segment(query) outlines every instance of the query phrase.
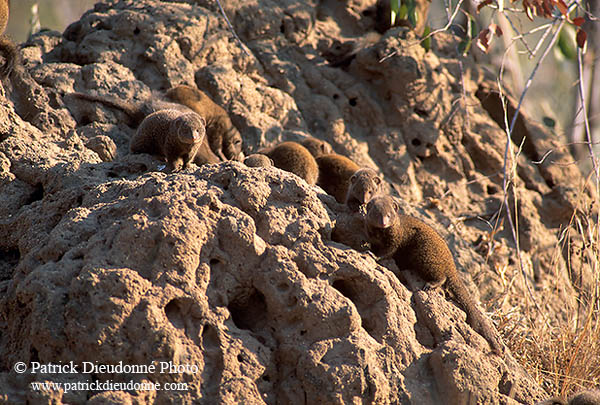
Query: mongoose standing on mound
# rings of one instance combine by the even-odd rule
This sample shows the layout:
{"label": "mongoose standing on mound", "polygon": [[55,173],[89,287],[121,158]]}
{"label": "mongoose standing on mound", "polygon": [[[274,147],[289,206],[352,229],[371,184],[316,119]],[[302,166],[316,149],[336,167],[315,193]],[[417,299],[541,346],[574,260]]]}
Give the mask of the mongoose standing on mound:
{"label": "mongoose standing on mound", "polygon": [[319,156],[333,153],[332,147],[326,142],[322,140],[312,137],[308,137],[300,143],[316,158]]}
{"label": "mongoose standing on mound", "polygon": [[166,158],[167,164],[171,171],[176,171],[187,168],[188,164],[192,161],[205,137],[205,122],[203,118],[194,112],[186,113],[176,110],[162,110],[151,114],[143,120],[131,140],[130,149],[131,153],[146,153]]}
{"label": "mongoose standing on mound", "polygon": [[350,178],[350,182],[347,195],[345,201],[346,205],[353,211],[357,211],[366,204],[377,194],[381,191],[382,180],[378,175],[376,171],[370,168],[361,168],[354,173]]}
{"label": "mongoose standing on mound", "polygon": [[272,159],[274,166],[283,170],[291,172],[302,178],[311,185],[315,185],[318,177],[319,169],[314,157],[306,148],[298,143],[288,141],[271,148],[259,151]]}
{"label": "mongoose standing on mound", "polygon": [[[146,117],[155,112],[163,110],[178,110],[184,113],[195,112],[187,106],[174,102],[166,101],[160,98],[160,95],[154,93],[149,99],[143,102],[132,102],[123,100],[116,97],[104,96],[75,92],[67,94],[69,96],[88,101],[101,103],[117,109],[123,111],[129,119],[126,123],[133,127],[137,128]],[[197,165],[220,163],[222,160],[216,156],[210,148],[206,136],[196,154],[194,161]]]}
{"label": "mongoose standing on mound", "polygon": [[472,297],[459,277],[452,254],[444,240],[433,228],[416,218],[400,214],[398,204],[389,196],[378,195],[369,201],[365,221],[365,230],[373,253],[380,257],[392,257],[400,270],[410,269],[427,282],[430,288],[441,286],[445,283],[467,314],[467,322],[488,341],[493,350],[498,354],[503,353],[503,346],[495,335],[493,327],[478,308]]}
{"label": "mongoose standing on mound", "polygon": [[[10,75],[19,59],[19,54],[15,44],[5,35],[0,35],[0,52],[5,59],[4,63],[0,67],[0,76],[4,78]],[[3,34],[7,26],[9,18],[10,8],[9,0],[0,0],[0,34]]]}
{"label": "mongoose standing on mound", "polygon": [[336,154],[327,154],[316,157],[316,161],[319,168],[319,172],[317,184],[325,190],[326,192],[334,197],[338,203],[345,204],[350,184],[350,179],[354,173],[358,171],[360,167],[350,159],[344,156]]}
{"label": "mongoose standing on mound", "polygon": [[206,129],[208,142],[213,152],[222,160],[237,160],[239,161],[243,159],[242,144],[242,136],[232,123],[227,112],[203,92],[195,87],[184,85],[179,85],[168,90],[166,96],[171,100],[184,105],[188,107],[206,119]]}

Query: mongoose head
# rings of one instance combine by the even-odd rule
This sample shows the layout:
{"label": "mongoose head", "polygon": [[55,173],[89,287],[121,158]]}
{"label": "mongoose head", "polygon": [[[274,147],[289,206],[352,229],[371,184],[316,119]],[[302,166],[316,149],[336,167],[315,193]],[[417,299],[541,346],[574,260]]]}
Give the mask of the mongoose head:
{"label": "mongoose head", "polygon": [[351,177],[346,199],[346,203],[352,210],[357,211],[360,207],[367,203],[380,191],[382,183],[381,179],[373,169],[367,168],[361,168],[354,173]]}
{"label": "mongoose head", "polygon": [[316,158],[322,155],[334,153],[332,147],[326,142],[322,140],[313,137],[309,137],[304,139],[301,144]]}
{"label": "mongoose head", "polygon": [[241,161],[244,157],[242,150],[242,137],[239,131],[235,128],[227,115],[219,117],[216,125],[220,125],[220,130],[223,135],[223,154],[227,159]]}
{"label": "mongoose head", "polygon": [[390,227],[396,222],[400,208],[398,203],[390,196],[386,195],[377,195],[370,200],[367,205],[366,223],[367,227],[384,229]]}
{"label": "mongoose head", "polygon": [[265,155],[260,153],[255,153],[257,154],[252,154],[247,156],[244,160],[244,164],[249,167],[270,167],[274,166],[272,159]]}
{"label": "mongoose head", "polygon": [[190,145],[199,144],[203,141],[206,134],[205,121],[201,116],[192,112],[183,114],[174,120],[173,125],[175,126],[178,139],[182,144],[188,144]]}

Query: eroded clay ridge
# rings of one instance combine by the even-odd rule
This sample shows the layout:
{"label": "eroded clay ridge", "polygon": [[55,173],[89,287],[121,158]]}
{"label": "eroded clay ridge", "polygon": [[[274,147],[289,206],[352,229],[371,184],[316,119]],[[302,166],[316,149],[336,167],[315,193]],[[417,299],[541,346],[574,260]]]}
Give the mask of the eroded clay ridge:
{"label": "eroded clay ridge", "polygon": [[[491,218],[500,205],[505,134],[496,122],[493,89],[485,87],[485,75],[465,58],[459,66],[452,37],[436,36],[433,52],[425,53],[410,32],[396,27],[367,45],[342,66],[334,67],[324,56],[335,42],[354,41],[373,29],[374,20],[365,12],[374,2],[259,1],[227,2],[227,12],[249,53],[239,48],[213,2],[112,1],[99,3],[63,33],[43,32],[22,45],[21,54],[30,77],[3,88],[0,108],[0,402],[108,403],[392,403],[530,403],[543,398],[541,389],[508,354],[502,358],[491,353],[486,340],[465,323],[465,313],[437,291],[411,293],[393,263],[378,264],[371,256],[331,240],[334,227],[344,221],[346,210],[331,197],[292,174],[273,168],[249,168],[236,161],[165,173],[159,170],[160,162],[145,154],[128,154],[129,141],[135,132],[124,113],[108,106],[63,97],[72,92],[104,94],[139,102],[182,83],[199,87],[224,108],[243,137],[245,155],[282,141],[314,136],[328,141],[337,152],[378,170],[403,200],[403,210],[433,226],[448,243],[467,288],[489,311],[520,304],[518,299],[497,300],[504,287],[497,268],[502,266],[515,298],[527,291],[509,257],[513,245],[507,229],[497,234],[500,255],[489,257],[480,241],[490,231],[477,217]],[[558,227],[567,223],[576,208],[581,175],[571,166],[559,166],[571,158],[545,130],[524,118],[515,142],[528,138],[515,180],[522,208],[519,214],[523,256],[535,264],[535,282],[561,276],[565,286],[550,317],[559,316],[573,300],[563,257],[552,256]],[[197,365],[198,373],[15,374],[14,363],[149,364]],[[135,391],[34,391],[30,382],[108,382],[187,383],[187,390]],[[554,157],[534,165],[551,148]],[[556,260],[560,274],[546,274]]]}

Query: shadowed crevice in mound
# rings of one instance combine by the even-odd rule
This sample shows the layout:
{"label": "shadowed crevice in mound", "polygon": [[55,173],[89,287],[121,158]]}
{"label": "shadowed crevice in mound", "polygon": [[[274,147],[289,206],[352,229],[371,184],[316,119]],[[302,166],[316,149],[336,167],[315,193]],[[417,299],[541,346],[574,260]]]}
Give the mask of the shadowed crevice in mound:
{"label": "shadowed crevice in mound", "polygon": [[231,317],[236,327],[258,333],[264,330],[267,325],[267,319],[268,313],[264,295],[254,288],[253,290],[247,297],[238,297],[232,300],[228,308],[231,314]]}
{"label": "shadowed crevice in mound", "polygon": [[201,326],[200,322],[202,318],[199,308],[193,299],[185,297],[172,299],[164,308],[165,314],[170,322],[175,328],[184,332],[187,337],[197,344],[199,344],[199,338]]}
{"label": "shadowed crevice in mound", "polygon": [[364,330],[378,342],[382,344],[387,325],[384,318],[385,314],[380,313],[378,306],[372,304],[377,300],[374,296],[365,296],[372,291],[357,278],[345,280],[337,280],[332,283],[332,287],[338,291],[352,302],[356,308],[361,318],[361,323]]}
{"label": "shadowed crevice in mound", "polygon": [[39,183],[34,186],[34,190],[33,191],[29,196],[27,200],[24,205],[29,205],[37,201],[39,201],[43,199],[44,195],[44,189],[42,184],[40,183]]}
{"label": "shadowed crevice in mound", "polygon": [[19,249],[15,248],[5,250],[0,248],[0,282],[3,281],[9,280],[11,279],[20,259],[20,254]]}
{"label": "shadowed crevice in mound", "polygon": [[[480,85],[475,94],[480,101],[483,108],[487,111],[490,116],[502,130],[506,130],[505,122],[507,121],[510,126],[516,112],[516,107],[510,99],[506,99],[506,112],[507,116],[505,118],[505,109],[499,92],[491,88],[487,85]],[[536,147],[526,125],[522,112],[520,111],[515,123],[511,138],[512,142],[518,147],[522,146],[524,154],[532,161],[539,161],[540,157],[537,152]],[[547,185],[552,188],[554,185],[550,179],[545,178]]]}
{"label": "shadowed crevice in mound", "polygon": [[207,398],[215,398],[218,393],[222,378],[222,374],[224,369],[224,361],[218,329],[214,325],[206,324],[203,328],[201,336],[201,343],[204,359],[204,367],[202,373],[202,393]]}

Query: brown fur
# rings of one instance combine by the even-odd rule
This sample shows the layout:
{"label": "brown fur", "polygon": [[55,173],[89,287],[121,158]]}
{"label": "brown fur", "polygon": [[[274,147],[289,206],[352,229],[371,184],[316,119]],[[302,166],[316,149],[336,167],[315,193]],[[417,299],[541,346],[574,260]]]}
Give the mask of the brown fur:
{"label": "brown fur", "polygon": [[345,201],[349,208],[354,211],[358,211],[360,207],[368,203],[371,199],[374,196],[381,191],[382,181],[375,170],[368,168],[361,168],[354,173],[350,178],[350,182],[347,195]]}
{"label": "brown fur", "polygon": [[319,169],[314,157],[305,147],[295,142],[284,142],[274,147],[260,151],[272,159],[275,167],[291,172],[302,178],[311,185],[315,185],[317,180]]}
{"label": "brown fur", "polygon": [[257,154],[252,154],[247,156],[244,160],[244,164],[249,167],[272,167],[273,163],[272,159],[265,155],[260,153],[255,153]]}
{"label": "brown fur", "polygon": [[373,198],[367,205],[367,215],[365,219],[365,228],[373,253],[381,257],[392,257],[400,270],[409,269],[418,274],[431,287],[437,287],[445,284],[454,295],[467,314],[467,322],[489,342],[493,350],[499,354],[503,352],[503,347],[493,331],[493,327],[478,308],[475,302],[458,275],[452,254],[444,240],[433,228],[416,218],[400,214],[398,204],[389,196],[380,195]]}
{"label": "brown fur", "polygon": [[354,173],[360,169],[358,165],[348,158],[344,156],[336,154],[324,154],[315,158],[319,168],[319,172],[317,184],[321,187],[329,194],[333,196],[341,204],[345,203],[347,197],[350,184],[350,179]]}
{"label": "brown fur", "polygon": [[571,398],[570,397],[569,405],[600,405],[600,391],[594,390],[589,390],[587,391],[583,391],[576,394]]}
{"label": "brown fur", "polygon": [[129,119],[126,123],[134,127],[138,127],[143,120],[149,115],[154,112],[167,109],[173,109],[187,112],[192,111],[185,106],[176,103],[168,102],[154,96],[143,102],[136,103],[111,96],[89,94],[74,92],[67,95],[88,101],[101,103],[117,109],[123,111]]}
{"label": "brown fur", "polygon": [[316,158],[319,156],[333,153],[332,147],[326,142],[322,140],[312,137],[308,137],[300,143]]}
{"label": "brown fur", "polygon": [[561,398],[555,397],[538,403],[535,405],[600,405],[600,391],[594,390],[585,390],[587,391],[582,391],[574,395],[567,401]]}
{"label": "brown fur", "polygon": [[205,137],[205,122],[203,118],[194,112],[186,113],[176,110],[161,110],[151,114],[142,121],[136,133],[131,139],[130,148],[131,153],[146,153],[166,158],[170,171],[177,171],[181,169],[185,169],[194,158]]}
{"label": "brown fur", "polygon": [[195,87],[184,85],[179,85],[168,90],[166,96],[171,100],[184,105],[206,118],[206,124],[207,138],[212,151],[222,160],[243,160],[242,143],[242,136],[232,123],[226,111],[203,92]]}
{"label": "brown fur", "polygon": [[[19,61],[19,53],[15,44],[5,35],[0,35],[0,53],[4,57],[4,62],[0,67],[0,77],[5,78],[9,76]],[[0,0],[0,34],[3,34],[7,26],[10,12],[10,5],[8,0]]]}
{"label": "brown fur", "polygon": [[[116,97],[96,95],[75,92],[69,94],[69,96],[93,102],[99,102],[124,112],[128,118],[127,124],[137,128],[147,116],[155,112],[168,109],[178,110],[182,112],[193,112],[193,110],[186,106],[178,103],[163,100],[158,96],[153,95],[150,99],[144,102],[136,103],[120,99]],[[194,163],[198,165],[219,163],[221,160],[213,152],[210,148],[207,137],[205,137],[196,154]]]}
{"label": "brown fur", "polygon": [[325,42],[320,46],[322,54],[328,61],[332,67],[347,68],[354,59],[358,53],[364,49],[372,46],[380,40],[381,36],[382,35],[374,31],[366,33],[359,38],[346,41],[334,40],[328,47]]}

